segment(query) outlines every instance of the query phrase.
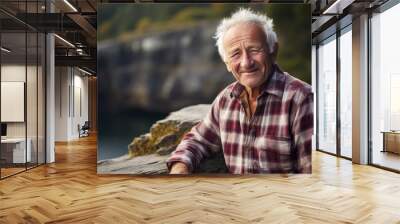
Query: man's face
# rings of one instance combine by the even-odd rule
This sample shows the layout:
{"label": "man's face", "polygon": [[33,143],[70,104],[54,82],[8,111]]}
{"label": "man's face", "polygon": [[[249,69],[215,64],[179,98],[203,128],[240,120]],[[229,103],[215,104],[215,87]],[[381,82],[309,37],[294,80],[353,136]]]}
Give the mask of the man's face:
{"label": "man's face", "polygon": [[250,89],[257,89],[267,78],[268,73],[271,66],[271,58],[268,47],[266,43],[265,35],[262,29],[258,25],[250,23],[244,23],[233,26],[229,29],[225,35],[223,41],[223,45],[225,52],[225,61],[227,68],[241,84]]}

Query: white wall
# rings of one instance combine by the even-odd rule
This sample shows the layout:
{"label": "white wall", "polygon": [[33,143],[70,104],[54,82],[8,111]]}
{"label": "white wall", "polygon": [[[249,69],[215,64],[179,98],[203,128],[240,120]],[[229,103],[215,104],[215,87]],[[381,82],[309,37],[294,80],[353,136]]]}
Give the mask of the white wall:
{"label": "white wall", "polygon": [[[3,64],[1,67],[1,82],[24,82],[26,87],[26,102],[22,108],[22,113],[26,113],[26,120],[19,122],[7,122],[7,138],[25,138],[26,135],[29,140],[32,153],[32,161],[35,162],[37,157],[40,163],[44,163],[44,133],[45,135],[44,128],[45,123],[44,118],[44,88],[42,68],[40,65],[39,67],[28,65],[26,68],[25,64]],[[11,110],[10,108],[2,107],[1,110]],[[3,95],[2,98],[7,97]],[[12,113],[14,111],[7,111]]]}
{"label": "white wall", "polygon": [[[11,81],[26,82],[25,78],[26,74],[26,68],[27,72],[29,81],[29,85],[36,86],[36,80],[32,80],[30,76],[32,74],[36,75],[36,67],[32,66],[27,66],[27,68],[23,65],[13,64],[6,65],[1,65],[1,81]],[[31,129],[36,131],[36,113],[32,113],[33,110],[36,111],[36,88],[27,88],[27,103],[30,104],[30,109],[27,114],[27,118],[29,123],[28,126],[28,137],[30,137],[29,134],[33,132]],[[7,122],[7,137],[25,137],[25,130],[26,122]],[[2,110],[6,110],[8,108],[1,108]],[[34,125],[30,123],[34,121]],[[30,103],[35,102],[34,105]]]}
{"label": "white wall", "polygon": [[68,91],[70,80],[69,73],[67,72],[70,70],[66,67],[56,67],[55,70],[55,141],[68,141],[68,116],[69,118],[68,110],[69,104],[68,102],[69,98],[68,94],[69,90]]}
{"label": "white wall", "polygon": [[56,124],[55,141],[67,141],[79,138],[78,128],[78,124],[82,126],[88,119],[88,78],[81,72],[78,69],[70,67],[56,67],[56,79],[55,102],[55,122]]}
{"label": "white wall", "polygon": [[[26,72],[25,69],[25,65],[2,65],[1,68],[1,81],[18,81],[25,82],[25,76]],[[10,122],[12,123],[7,123],[7,137],[25,137],[25,123],[23,122]],[[7,108],[1,108],[1,110],[5,110]]]}
{"label": "white wall", "polygon": [[[1,68],[1,77],[2,81],[21,81],[25,82],[25,64],[23,65],[2,65]],[[33,67],[29,67],[28,65],[28,70]]]}

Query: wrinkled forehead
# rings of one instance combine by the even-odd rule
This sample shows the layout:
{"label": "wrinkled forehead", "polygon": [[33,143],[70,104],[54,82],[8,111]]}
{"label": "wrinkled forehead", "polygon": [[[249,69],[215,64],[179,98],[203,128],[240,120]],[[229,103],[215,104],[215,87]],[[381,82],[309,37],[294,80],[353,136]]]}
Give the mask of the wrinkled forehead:
{"label": "wrinkled forehead", "polygon": [[233,46],[237,45],[241,43],[248,43],[264,45],[266,42],[265,33],[264,33],[262,28],[257,24],[249,22],[245,22],[247,23],[242,23],[232,26],[225,34],[223,40],[223,45],[225,49],[231,48]]}

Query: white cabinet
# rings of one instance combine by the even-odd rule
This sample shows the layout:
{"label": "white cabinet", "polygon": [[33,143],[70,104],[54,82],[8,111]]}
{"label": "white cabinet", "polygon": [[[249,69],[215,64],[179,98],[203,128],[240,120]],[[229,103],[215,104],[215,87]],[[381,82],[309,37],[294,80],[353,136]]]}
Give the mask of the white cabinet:
{"label": "white cabinet", "polygon": [[[27,143],[26,152],[25,149],[25,138],[6,138],[8,139],[3,139],[1,140],[2,148],[5,147],[10,151],[12,151],[12,163],[20,163],[31,162],[32,160],[32,155],[31,150],[32,142],[30,138],[27,139]],[[24,160],[27,159],[26,161]]]}

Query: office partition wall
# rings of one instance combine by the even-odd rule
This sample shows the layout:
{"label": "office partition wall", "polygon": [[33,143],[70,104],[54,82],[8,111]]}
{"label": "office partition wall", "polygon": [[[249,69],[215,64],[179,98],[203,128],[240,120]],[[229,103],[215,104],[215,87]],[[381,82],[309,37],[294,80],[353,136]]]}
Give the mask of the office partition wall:
{"label": "office partition wall", "polygon": [[0,38],[1,54],[0,61],[1,71],[0,75],[1,87],[1,103],[0,110],[2,113],[1,120],[2,126],[6,127],[2,136],[0,147],[0,179],[4,178],[37,166],[45,162],[45,65],[45,34],[38,30],[23,22],[28,13],[39,13],[45,11],[41,6],[44,1],[19,1],[18,6],[21,13],[16,15],[9,13],[3,8],[0,12]]}
{"label": "office partition wall", "polygon": [[26,79],[27,71],[26,60],[27,56],[26,47],[26,32],[2,32],[1,37],[1,44],[2,48],[8,51],[2,50],[1,63],[1,90],[2,94],[1,99],[1,122],[6,125],[6,133],[2,134],[2,138],[0,146],[1,152],[1,178],[26,170],[26,159],[31,156],[30,144],[27,144],[26,131]]}

